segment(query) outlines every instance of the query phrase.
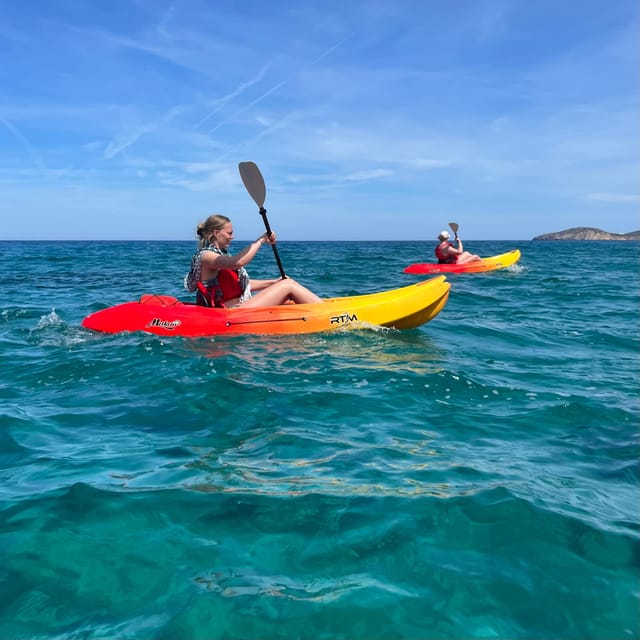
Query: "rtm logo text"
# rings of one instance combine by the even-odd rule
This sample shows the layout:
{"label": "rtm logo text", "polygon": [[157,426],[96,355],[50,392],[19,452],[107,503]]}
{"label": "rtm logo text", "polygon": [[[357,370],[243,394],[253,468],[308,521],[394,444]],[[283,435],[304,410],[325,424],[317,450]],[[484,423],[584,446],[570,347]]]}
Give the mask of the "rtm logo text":
{"label": "rtm logo text", "polygon": [[358,320],[357,315],[355,314],[344,313],[344,314],[338,316],[334,316],[330,318],[330,324],[347,324]]}

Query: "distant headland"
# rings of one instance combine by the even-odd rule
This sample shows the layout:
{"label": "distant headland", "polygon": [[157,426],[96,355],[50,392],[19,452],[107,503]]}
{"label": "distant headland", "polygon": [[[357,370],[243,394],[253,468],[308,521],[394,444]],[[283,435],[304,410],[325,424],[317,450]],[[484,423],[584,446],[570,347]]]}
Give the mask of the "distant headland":
{"label": "distant headland", "polygon": [[534,237],[533,240],[574,240],[578,241],[585,240],[640,240],[640,230],[623,234],[610,233],[596,228],[586,227],[576,227],[557,232],[544,234]]}

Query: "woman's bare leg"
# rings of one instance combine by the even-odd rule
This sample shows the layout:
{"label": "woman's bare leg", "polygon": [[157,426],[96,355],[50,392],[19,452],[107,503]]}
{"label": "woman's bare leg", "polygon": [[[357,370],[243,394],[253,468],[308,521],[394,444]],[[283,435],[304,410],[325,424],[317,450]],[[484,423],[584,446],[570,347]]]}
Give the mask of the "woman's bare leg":
{"label": "woman's bare leg", "polygon": [[259,307],[280,305],[290,300],[298,304],[315,303],[324,301],[309,290],[290,278],[286,278],[276,282],[249,299],[241,305],[243,308],[250,307]]}
{"label": "woman's bare leg", "polygon": [[457,264],[462,264],[471,262],[476,261],[481,259],[480,256],[474,254],[470,254],[470,253],[466,251],[458,257]]}

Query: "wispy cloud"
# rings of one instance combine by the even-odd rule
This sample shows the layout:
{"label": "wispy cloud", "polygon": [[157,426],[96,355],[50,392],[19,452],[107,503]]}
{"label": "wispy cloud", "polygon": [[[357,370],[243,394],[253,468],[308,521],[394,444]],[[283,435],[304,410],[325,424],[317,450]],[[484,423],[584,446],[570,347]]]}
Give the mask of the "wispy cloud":
{"label": "wispy cloud", "polygon": [[214,101],[215,108],[196,124],[196,128],[199,127],[215,115],[224,108],[224,106],[235,98],[243,94],[247,90],[262,80],[264,77],[269,65],[267,65],[261,69],[259,73],[249,80],[240,84],[236,89],[221,98]]}
{"label": "wispy cloud", "polygon": [[176,6],[170,5],[165,12],[161,14],[160,18],[156,27],[156,32],[165,38],[169,38],[169,27],[173,19],[176,12],[174,7]]}
{"label": "wispy cloud", "polygon": [[188,170],[175,172],[163,171],[158,173],[158,178],[162,180],[163,184],[178,187],[195,192],[211,191],[224,192],[232,192],[238,185],[238,173],[234,166],[227,164],[223,166],[217,163],[207,165],[191,166]]}
{"label": "wispy cloud", "polygon": [[375,181],[393,175],[393,171],[386,169],[371,169],[364,171],[359,171],[348,174],[343,177],[341,181],[348,182],[362,182]]}
{"label": "wispy cloud", "polygon": [[104,152],[105,159],[112,159],[126,149],[137,142],[143,136],[151,133],[165,126],[177,117],[183,114],[188,108],[183,105],[177,105],[168,111],[155,121],[149,122],[125,132],[120,135],[108,144]]}
{"label": "wispy cloud", "polygon": [[[270,96],[275,93],[296,76],[306,69],[311,68],[340,47],[344,43],[346,39],[342,39],[322,52],[319,56],[308,63],[301,66],[293,73],[286,78],[277,83],[259,96],[239,109],[235,114],[235,118],[249,111]],[[228,120],[222,122],[210,130],[210,135],[229,122]],[[260,78],[245,84],[250,87],[257,82]],[[289,119],[289,113],[279,120],[283,122]],[[242,91],[236,93],[240,94],[246,88],[244,83],[241,87]],[[263,77],[266,68],[262,70],[261,74]]]}
{"label": "wispy cloud", "polygon": [[42,175],[48,176],[50,172],[38,152],[25,136],[21,134],[19,130],[7,119],[0,117],[0,121],[12,135],[26,151],[29,156],[32,160],[34,165]]}
{"label": "wispy cloud", "polygon": [[[234,113],[234,120],[244,113],[248,112],[253,107],[261,102],[270,95],[275,92],[285,84],[286,84],[287,80],[283,80],[255,99]],[[229,119],[221,122],[210,130],[208,133],[211,134],[215,132],[222,127],[233,120]]]}
{"label": "wispy cloud", "polygon": [[618,204],[635,204],[640,203],[640,194],[603,193],[595,193],[587,195],[587,200],[598,202]]}

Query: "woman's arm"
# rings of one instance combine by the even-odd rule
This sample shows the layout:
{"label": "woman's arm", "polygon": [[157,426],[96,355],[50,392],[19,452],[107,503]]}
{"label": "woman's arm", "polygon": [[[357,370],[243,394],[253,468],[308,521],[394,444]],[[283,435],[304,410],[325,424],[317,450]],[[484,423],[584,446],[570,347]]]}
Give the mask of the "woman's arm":
{"label": "woman's arm", "polygon": [[450,253],[457,256],[461,255],[464,251],[463,247],[462,242],[457,236],[455,239],[456,240],[458,244],[457,248],[450,243],[447,243],[447,249],[446,253]]}
{"label": "woman's arm", "polygon": [[458,244],[459,244],[458,248],[457,248],[450,243],[447,243],[446,248],[444,252],[445,256],[450,254],[456,256],[461,255],[463,251],[460,247],[460,242],[458,239]]}
{"label": "woman's arm", "polygon": [[238,269],[250,263],[257,253],[260,248],[267,241],[266,232],[249,245],[236,254],[232,255],[221,255],[213,251],[207,251],[202,253],[202,263],[212,270],[227,269]]}

